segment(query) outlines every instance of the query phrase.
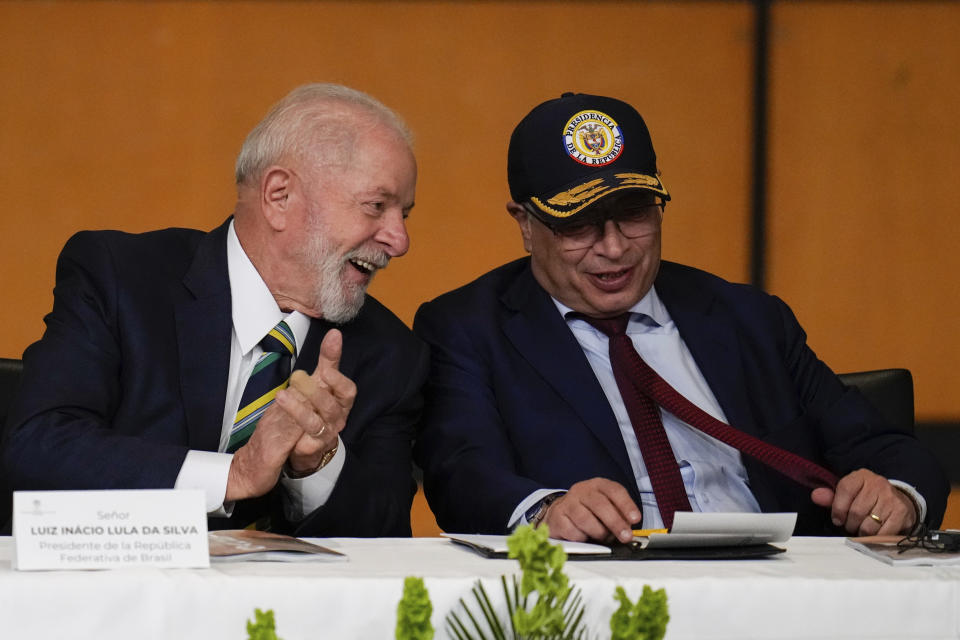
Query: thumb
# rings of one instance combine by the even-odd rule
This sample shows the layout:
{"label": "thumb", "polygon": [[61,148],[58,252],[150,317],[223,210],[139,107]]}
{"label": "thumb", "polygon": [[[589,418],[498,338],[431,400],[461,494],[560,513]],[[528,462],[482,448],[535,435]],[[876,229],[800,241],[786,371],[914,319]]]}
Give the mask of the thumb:
{"label": "thumb", "polygon": [[324,337],[321,343],[317,366],[313,375],[318,376],[324,368],[332,368],[339,371],[339,365],[342,352],[343,340],[342,333],[336,329],[330,329]]}
{"label": "thumb", "polygon": [[830,507],[832,504],[834,499],[835,493],[832,489],[825,487],[820,487],[815,489],[811,493],[811,500],[817,505],[823,507]]}

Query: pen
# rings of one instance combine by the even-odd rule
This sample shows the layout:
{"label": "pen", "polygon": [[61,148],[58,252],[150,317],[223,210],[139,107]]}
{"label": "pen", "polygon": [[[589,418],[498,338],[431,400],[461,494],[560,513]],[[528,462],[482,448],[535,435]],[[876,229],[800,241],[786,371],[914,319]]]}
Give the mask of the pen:
{"label": "pen", "polygon": [[657,529],[636,529],[632,530],[633,537],[647,537],[651,534],[657,533],[658,534],[664,533],[668,533],[668,529],[662,528]]}

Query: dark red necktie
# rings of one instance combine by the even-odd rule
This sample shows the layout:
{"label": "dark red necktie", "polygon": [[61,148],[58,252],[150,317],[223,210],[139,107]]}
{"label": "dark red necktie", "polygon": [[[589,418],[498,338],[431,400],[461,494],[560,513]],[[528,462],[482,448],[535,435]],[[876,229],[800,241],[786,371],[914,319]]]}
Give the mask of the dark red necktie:
{"label": "dark red necktie", "polygon": [[[585,320],[608,336],[610,357],[613,372],[638,439],[665,526],[670,528],[675,510],[690,510],[675,458],[660,421],[659,410],[656,410],[656,421],[665,447],[654,445],[651,458],[656,455],[656,462],[649,461],[641,431],[649,428],[650,418],[642,414],[635,415],[631,405],[637,405],[636,398],[642,397],[650,405],[652,400],[682,421],[754,458],[802,485],[812,488],[836,486],[837,478],[832,472],[800,456],[765,442],[716,419],[685,398],[658,375],[638,354],[626,332],[630,313],[607,319],[597,319],[578,314],[571,315]],[[679,482],[683,506],[673,506],[668,515],[662,505],[655,472],[665,470]],[[665,498],[672,505],[678,504],[671,478]],[[669,464],[658,459],[665,454],[670,458]]]}
{"label": "dark red necktie", "polygon": [[660,410],[654,398],[635,383],[636,376],[633,370],[632,359],[639,357],[625,331],[630,314],[608,319],[592,318],[578,314],[571,314],[587,321],[609,337],[609,354],[613,372],[640,448],[641,454],[649,476],[657,504],[665,527],[671,528],[675,511],[690,511],[691,509],[675,455],[671,447],[661,420]]}

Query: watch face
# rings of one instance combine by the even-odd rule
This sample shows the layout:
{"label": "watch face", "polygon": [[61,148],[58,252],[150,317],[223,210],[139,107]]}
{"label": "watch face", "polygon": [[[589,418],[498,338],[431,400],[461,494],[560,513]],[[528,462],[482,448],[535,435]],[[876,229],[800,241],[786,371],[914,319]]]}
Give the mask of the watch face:
{"label": "watch face", "polygon": [[525,513],[525,520],[529,523],[534,523],[538,521],[537,518],[542,510],[545,510],[545,504],[543,500],[540,500],[532,505]]}
{"label": "watch face", "polygon": [[555,493],[545,497],[530,507],[525,513],[525,518],[528,523],[536,526],[542,521],[546,514],[548,507],[557,499],[563,495],[563,493]]}

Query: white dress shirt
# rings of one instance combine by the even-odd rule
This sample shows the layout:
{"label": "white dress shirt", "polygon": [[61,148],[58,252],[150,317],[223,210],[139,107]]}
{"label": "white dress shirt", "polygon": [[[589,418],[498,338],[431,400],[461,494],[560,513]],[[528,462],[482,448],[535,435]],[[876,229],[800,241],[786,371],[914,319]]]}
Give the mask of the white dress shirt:
{"label": "white dress shirt", "polygon": [[[664,428],[678,463],[691,508],[694,512],[759,512],[760,508],[749,486],[749,480],[738,450],[698,430],[661,408],[660,412]],[[702,410],[723,422],[728,421],[677,329],[669,313],[653,288],[630,310],[631,316],[626,332],[642,359],[677,391]],[[582,319],[567,319],[568,325],[580,345],[606,396],[618,423],[640,495],[644,528],[662,528],[663,524],[636,436],[613,373],[609,357],[609,337]],[[546,496],[566,489],[543,489],[533,493],[522,501],[510,516],[509,527],[523,522],[526,511]],[[921,520],[925,513],[925,502],[916,490],[902,482],[891,480],[894,485],[909,492],[921,508]],[[573,310],[554,299],[558,312],[564,315]]]}
{"label": "white dress shirt", "polygon": [[[285,314],[280,308],[256,269],[243,250],[231,220],[227,240],[227,254],[232,303],[233,326],[226,396],[218,452],[189,450],[176,481],[175,488],[197,488],[205,490],[208,513],[213,516],[230,517],[233,503],[224,503],[229,470],[233,455],[225,452],[244,388],[252,370],[263,351],[259,343],[281,320],[285,320],[295,336],[298,354],[307,336],[311,320],[308,316],[296,311]],[[284,508],[287,518],[294,522],[325,503],[332,492],[345,462],[345,445],[339,440],[337,452],[328,464],[312,475],[297,480],[281,475]]]}

